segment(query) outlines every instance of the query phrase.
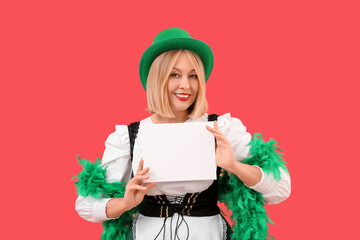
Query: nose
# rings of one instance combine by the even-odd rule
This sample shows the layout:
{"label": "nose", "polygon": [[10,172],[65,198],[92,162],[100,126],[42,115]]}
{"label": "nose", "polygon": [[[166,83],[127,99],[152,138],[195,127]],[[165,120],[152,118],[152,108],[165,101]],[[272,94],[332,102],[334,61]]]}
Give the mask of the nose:
{"label": "nose", "polygon": [[190,87],[190,85],[188,77],[185,75],[183,75],[180,80],[179,87],[179,88],[184,89],[189,89]]}

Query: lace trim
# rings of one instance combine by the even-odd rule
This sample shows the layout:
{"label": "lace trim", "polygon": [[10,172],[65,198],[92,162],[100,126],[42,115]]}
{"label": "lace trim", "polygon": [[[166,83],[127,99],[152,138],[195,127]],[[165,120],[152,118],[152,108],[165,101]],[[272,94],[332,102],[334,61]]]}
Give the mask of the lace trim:
{"label": "lace trim", "polygon": [[136,238],[136,223],[139,216],[139,213],[135,214],[135,215],[133,219],[132,226],[133,240],[137,239]]}
{"label": "lace trim", "polygon": [[227,240],[227,224],[225,220],[220,215],[223,225],[223,238],[221,239],[226,240]]}
{"label": "lace trim", "polygon": [[174,196],[166,195],[166,197],[170,203],[171,204],[180,204],[182,203],[185,196],[185,195],[178,196]]}

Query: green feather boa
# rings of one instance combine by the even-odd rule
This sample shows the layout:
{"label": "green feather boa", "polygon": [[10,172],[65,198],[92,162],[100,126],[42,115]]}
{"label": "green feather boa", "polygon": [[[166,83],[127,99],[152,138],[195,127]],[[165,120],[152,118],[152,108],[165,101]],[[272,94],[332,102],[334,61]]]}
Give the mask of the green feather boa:
{"label": "green feather boa", "polygon": [[[228,173],[223,169],[218,182],[219,201],[224,203],[232,213],[231,218],[233,223],[232,226],[233,233],[231,239],[240,240],[264,240],[272,237],[268,235],[268,222],[272,223],[268,217],[264,207],[262,194],[255,191],[245,186],[243,182],[236,176]],[[86,197],[87,196],[113,198],[120,198],[124,196],[126,183],[108,183],[106,180],[106,168],[104,169],[100,166],[101,162],[100,159],[93,163],[84,159],[78,159],[83,168],[81,174],[74,176],[80,179],[75,183],[79,195]],[[282,151],[274,140],[270,139],[268,142],[264,142],[261,134],[255,134],[249,144],[251,148],[250,152],[251,156],[243,161],[243,163],[260,166],[268,176],[271,171],[274,175],[275,180],[281,180],[280,169],[281,168],[288,172],[284,162],[281,156],[277,151]],[[140,209],[140,205],[135,208],[126,212],[116,219],[105,221],[103,224],[104,230],[101,237],[102,240],[126,240],[127,233],[131,234],[131,229],[133,217]]]}
{"label": "green feather boa", "polygon": [[[101,197],[108,198],[123,198],[125,191],[126,183],[117,182],[111,183],[106,182],[106,168],[104,169],[100,166],[101,164],[100,158],[93,163],[85,159],[81,159],[78,155],[79,163],[84,167],[80,174],[73,177],[77,177],[79,180],[75,182],[77,188],[78,194],[84,197],[89,196],[97,198]],[[138,212],[140,208],[140,205],[135,208],[122,214],[119,218],[106,221],[103,223],[104,231],[102,232],[101,239],[104,240],[126,240],[126,236],[131,233],[131,229],[133,217],[134,213]]]}
{"label": "green feather boa", "polygon": [[[262,240],[273,237],[268,235],[268,227],[267,222],[271,222],[266,213],[263,203],[263,198],[262,194],[247,187],[244,184],[236,175],[230,174],[223,170],[219,180],[219,194],[218,198],[220,202],[224,202],[226,206],[230,209],[232,213],[231,218],[233,222],[233,233],[230,239],[243,240]],[[269,175],[271,171],[274,175],[275,180],[279,181],[281,177],[280,172],[280,168],[282,168],[287,172],[288,172],[284,161],[282,160],[281,153],[277,153],[277,150],[282,151],[274,140],[270,139],[268,142],[264,142],[261,134],[255,134],[249,144],[251,148],[250,152],[251,156],[243,161],[243,163],[260,166],[265,174]]]}

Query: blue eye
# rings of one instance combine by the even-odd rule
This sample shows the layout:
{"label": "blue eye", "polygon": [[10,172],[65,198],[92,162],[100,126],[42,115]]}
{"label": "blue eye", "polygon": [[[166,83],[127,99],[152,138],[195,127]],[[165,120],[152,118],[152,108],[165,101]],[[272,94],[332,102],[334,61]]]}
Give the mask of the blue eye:
{"label": "blue eye", "polygon": [[191,78],[197,78],[198,76],[194,74],[190,75]]}
{"label": "blue eye", "polygon": [[172,73],[171,75],[170,73],[170,76],[175,77],[181,76],[180,75],[176,73]]}

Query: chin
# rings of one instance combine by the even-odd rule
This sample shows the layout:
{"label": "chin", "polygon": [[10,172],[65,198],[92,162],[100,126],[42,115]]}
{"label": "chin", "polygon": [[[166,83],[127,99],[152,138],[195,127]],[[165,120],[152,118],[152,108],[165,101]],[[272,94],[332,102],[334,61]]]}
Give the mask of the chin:
{"label": "chin", "polygon": [[176,111],[182,111],[189,110],[187,109],[191,106],[175,106],[174,109]]}
{"label": "chin", "polygon": [[189,104],[176,104],[170,107],[175,111],[185,111],[189,109],[193,103]]}

